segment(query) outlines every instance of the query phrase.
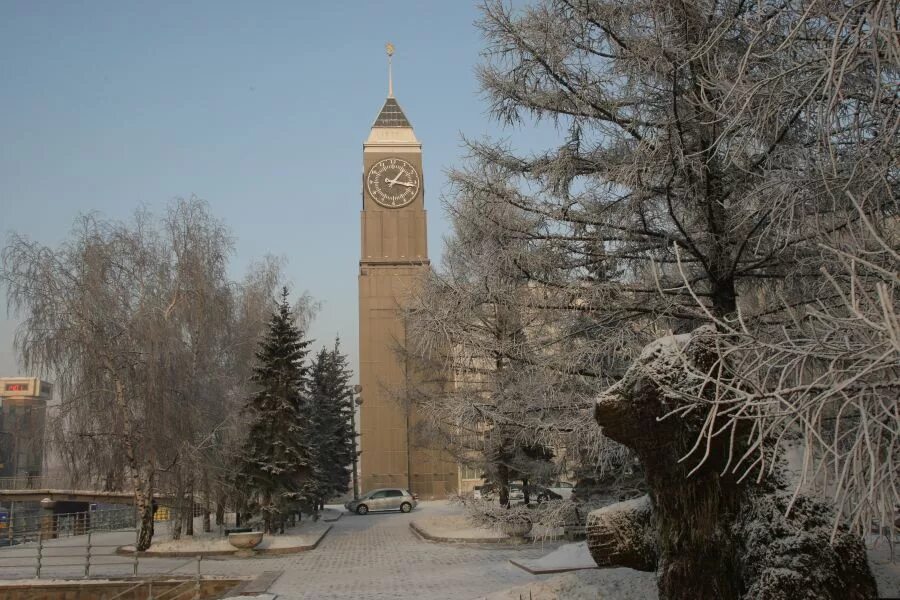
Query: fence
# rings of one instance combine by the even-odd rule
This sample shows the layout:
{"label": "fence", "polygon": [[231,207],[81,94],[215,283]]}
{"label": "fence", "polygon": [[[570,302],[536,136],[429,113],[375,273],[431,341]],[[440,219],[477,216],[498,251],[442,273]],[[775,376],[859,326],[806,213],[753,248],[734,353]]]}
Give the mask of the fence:
{"label": "fence", "polygon": [[92,531],[110,531],[120,529],[134,528],[136,516],[133,507],[118,508],[59,514],[48,514],[40,512],[13,513],[4,528],[0,528],[0,546],[9,546],[36,541],[40,537],[47,539],[64,538],[79,535],[84,535]]}
{"label": "fence", "polygon": [[[19,539],[30,539],[12,547],[0,549],[0,578],[7,576],[14,579],[58,579],[62,580],[85,579],[101,574],[105,576],[141,576],[141,555],[135,552],[127,556],[117,554],[116,550],[121,546],[133,541],[137,535],[134,527],[125,529],[90,529],[83,535],[74,534],[67,538],[46,538],[39,529],[21,533]],[[151,573],[143,573],[144,578],[129,584],[125,589],[108,599],[143,597],[155,600],[195,600],[201,597],[202,567],[202,558],[199,554],[195,559],[196,566],[192,575],[180,574],[176,576],[184,581],[174,582],[167,576],[187,566],[180,560],[175,566],[162,572],[155,570]],[[114,521],[106,521],[108,525],[115,526]],[[114,536],[100,534],[118,534],[118,539]]]}
{"label": "fence", "polygon": [[6,490],[10,491],[21,490],[63,488],[68,489],[72,487],[68,479],[61,477],[35,476],[18,476],[14,477],[0,477],[0,490]]}
{"label": "fence", "polygon": [[[0,546],[2,541],[11,539],[16,543],[0,548],[0,579],[69,579],[86,578],[98,575],[135,576],[140,573],[140,554],[136,552],[126,555],[117,554],[118,547],[136,543],[135,515],[132,508],[65,515],[57,515],[57,522],[63,525],[56,530],[56,535],[48,535],[45,521],[35,528],[24,529],[25,518],[19,521],[13,537],[0,538]],[[198,576],[201,557],[197,557]],[[164,529],[168,524],[156,523]],[[154,585],[145,581],[139,585]],[[85,518],[86,513],[90,515],[90,520]],[[183,561],[179,561],[179,567],[183,565]]]}
{"label": "fence", "polygon": [[24,476],[0,477],[0,490],[9,491],[24,490],[57,489],[71,490],[76,489],[101,489],[105,491],[113,491],[130,492],[133,488],[127,480],[111,487],[95,480],[86,481],[79,478],[73,478],[67,475],[51,475],[49,476]]}
{"label": "fence", "polygon": [[[25,546],[7,549],[17,551],[16,556],[0,552],[0,574],[13,574],[15,579],[51,579],[64,580],[87,579],[102,571],[104,578],[109,578],[112,571],[115,576],[141,576],[140,554],[135,552],[130,556],[119,556],[114,551],[123,543],[119,541],[98,543],[93,532],[89,532],[84,537],[67,539],[64,543],[53,543],[39,535],[36,541]],[[162,572],[144,573],[141,580],[127,582],[126,587],[108,600],[139,597],[156,600],[198,600],[201,596],[202,558],[199,554],[194,560],[196,565],[192,575],[181,574],[175,575],[179,581],[173,582],[170,576],[186,566],[181,560],[176,566]],[[132,534],[129,529],[123,533]]]}

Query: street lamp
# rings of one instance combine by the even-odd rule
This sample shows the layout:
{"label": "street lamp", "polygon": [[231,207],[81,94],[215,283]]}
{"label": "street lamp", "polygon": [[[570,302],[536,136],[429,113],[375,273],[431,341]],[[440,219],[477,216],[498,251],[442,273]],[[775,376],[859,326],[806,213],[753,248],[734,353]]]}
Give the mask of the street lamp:
{"label": "street lamp", "polygon": [[351,412],[351,424],[353,432],[352,439],[352,470],[353,494],[354,500],[358,500],[359,496],[358,469],[358,457],[362,453],[357,451],[356,412],[356,407],[361,405],[363,400],[359,395],[362,391],[362,386],[358,384],[353,387],[353,392],[356,396],[354,400]]}

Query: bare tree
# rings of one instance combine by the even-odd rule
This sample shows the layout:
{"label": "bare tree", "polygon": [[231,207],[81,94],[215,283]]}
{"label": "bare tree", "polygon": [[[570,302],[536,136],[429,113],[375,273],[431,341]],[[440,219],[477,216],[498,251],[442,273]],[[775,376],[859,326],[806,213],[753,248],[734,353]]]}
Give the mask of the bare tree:
{"label": "bare tree", "polygon": [[259,297],[268,296],[279,271],[271,261],[242,288],[228,281],[225,270],[232,243],[224,226],[210,215],[204,202],[193,199],[173,203],[160,223],[141,210],[130,224],[105,221],[92,214],[79,219],[69,239],[58,250],[45,247],[14,234],[3,251],[3,279],[7,285],[10,308],[26,317],[15,339],[25,367],[55,379],[62,398],[53,437],[71,461],[69,468],[109,487],[120,487],[124,475],[135,496],[140,522],[137,546],[140,551],[150,546],[153,532],[153,496],[159,489],[172,497],[190,534],[194,498],[208,499],[214,484],[221,489],[226,474],[214,473],[229,425],[228,403],[242,379],[247,351],[240,335],[258,330],[266,315]]}

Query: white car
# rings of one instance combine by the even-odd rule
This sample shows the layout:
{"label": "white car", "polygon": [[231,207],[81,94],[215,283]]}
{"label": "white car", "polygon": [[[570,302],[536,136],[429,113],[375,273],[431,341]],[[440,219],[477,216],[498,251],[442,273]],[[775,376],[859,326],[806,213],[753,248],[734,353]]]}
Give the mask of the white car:
{"label": "white car", "polygon": [[483,485],[479,486],[475,486],[472,493],[474,500],[485,500],[489,501],[493,499],[494,495],[492,488],[488,485]]}
{"label": "white car", "polygon": [[521,484],[515,483],[509,486],[509,501],[520,500],[524,500],[524,493]]}

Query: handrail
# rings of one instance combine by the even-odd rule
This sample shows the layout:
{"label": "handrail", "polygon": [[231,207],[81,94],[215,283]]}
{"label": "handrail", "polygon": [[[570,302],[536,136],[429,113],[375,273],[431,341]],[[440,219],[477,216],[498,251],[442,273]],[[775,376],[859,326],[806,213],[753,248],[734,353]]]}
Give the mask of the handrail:
{"label": "handrail", "polygon": [[[97,527],[85,532],[85,535],[73,535],[69,537],[51,538],[46,535],[46,530],[38,529],[17,532],[17,539],[22,542],[0,549],[0,573],[4,572],[3,566],[11,569],[6,572],[13,575],[12,567],[19,573],[25,569],[33,569],[34,577],[39,579],[49,571],[57,571],[79,566],[84,566],[83,577],[90,577],[92,568],[108,566],[124,566],[133,562],[133,574],[137,575],[139,568],[139,553],[135,551],[133,559],[119,555],[114,552],[104,552],[121,546],[123,542],[113,543],[103,538],[96,540],[95,534],[133,531],[137,535],[133,522],[125,527],[108,520],[103,528]],[[160,526],[166,522],[157,522]]]}
{"label": "handrail", "polygon": [[[187,584],[195,583],[195,590],[194,599],[199,600],[202,555],[197,555],[196,558],[197,569],[195,578],[187,580],[160,595],[155,596],[156,600],[162,600],[164,596],[171,593]],[[146,581],[138,582],[133,586],[109,598],[108,600],[115,600],[133,592],[143,586],[147,586],[149,589],[148,598],[152,596],[152,590],[153,580],[152,577]],[[160,574],[164,575],[174,573],[175,570],[180,569],[183,565],[179,565]],[[172,597],[174,598],[178,597],[183,593],[179,591],[177,596]]]}

